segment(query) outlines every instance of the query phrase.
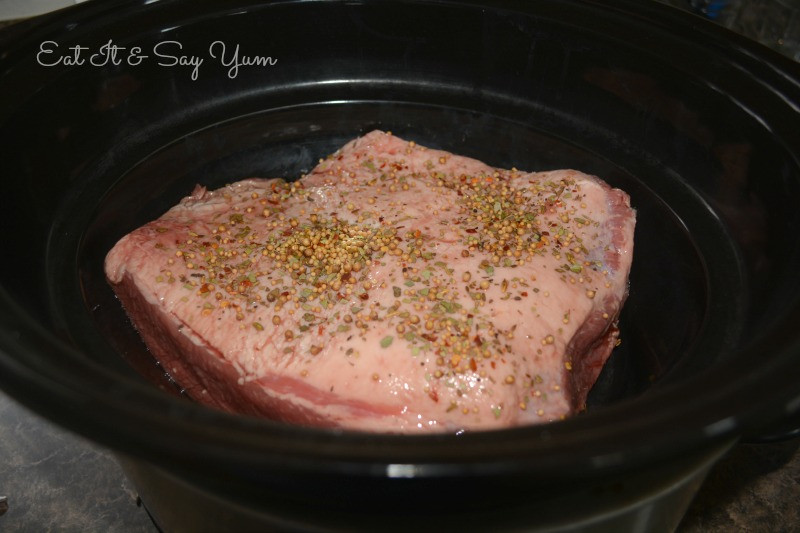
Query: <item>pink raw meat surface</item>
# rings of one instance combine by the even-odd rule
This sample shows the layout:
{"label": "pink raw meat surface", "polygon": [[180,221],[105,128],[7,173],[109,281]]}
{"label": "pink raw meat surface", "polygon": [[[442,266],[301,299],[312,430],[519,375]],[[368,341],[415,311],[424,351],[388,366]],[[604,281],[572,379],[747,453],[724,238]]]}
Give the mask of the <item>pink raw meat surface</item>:
{"label": "pink raw meat surface", "polygon": [[123,237],[106,257],[106,274],[120,300],[153,355],[193,399],[216,408],[299,424],[404,433],[490,429],[560,420],[584,408],[587,395],[618,339],[617,320],[627,293],[635,220],[627,195],[596,178],[571,169],[534,173],[493,168],[473,159],[420,146],[376,130],[345,145],[296,182],[268,179],[246,179],[211,192],[201,187],[156,220]]}

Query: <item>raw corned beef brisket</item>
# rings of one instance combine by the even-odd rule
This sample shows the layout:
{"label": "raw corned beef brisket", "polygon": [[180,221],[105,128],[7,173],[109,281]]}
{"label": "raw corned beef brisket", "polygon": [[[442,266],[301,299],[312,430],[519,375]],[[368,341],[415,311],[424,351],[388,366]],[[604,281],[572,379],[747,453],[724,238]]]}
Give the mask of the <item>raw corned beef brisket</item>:
{"label": "raw corned beef brisket", "polygon": [[106,277],[152,353],[192,399],[220,409],[298,424],[390,432],[450,431],[501,428],[559,420],[584,408],[588,393],[618,340],[617,319],[627,294],[635,219],[627,194],[575,169],[534,173],[493,168],[471,158],[426,148],[378,130],[347,143],[297,182],[249,178],[211,192],[200,186],[164,215],[123,237],[106,257]]}

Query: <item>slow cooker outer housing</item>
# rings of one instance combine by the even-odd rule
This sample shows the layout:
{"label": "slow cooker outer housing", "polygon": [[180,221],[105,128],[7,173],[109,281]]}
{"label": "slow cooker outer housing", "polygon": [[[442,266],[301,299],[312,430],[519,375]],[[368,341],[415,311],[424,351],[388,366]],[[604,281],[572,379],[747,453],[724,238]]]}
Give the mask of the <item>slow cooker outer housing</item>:
{"label": "slow cooker outer housing", "polygon": [[[0,143],[3,147],[4,260],[0,261],[0,385],[18,400],[46,416],[117,451],[181,475],[252,482],[274,475],[351,476],[380,480],[396,477],[503,481],[518,476],[556,486],[630,472],[721,446],[744,434],[753,434],[800,411],[800,290],[797,276],[800,186],[800,71],[797,65],[760,46],[696,18],[658,4],[634,1],[374,2],[228,2],[162,0],[92,2],[14,27],[0,37]],[[631,301],[647,320],[630,318],[632,337],[680,346],[654,363],[653,383],[639,383],[631,393],[565,422],[486,433],[415,436],[378,435],[294,427],[216,412],[161,391],[141,377],[103,334],[104,317],[120,311],[92,304],[98,275],[86,258],[101,257],[99,245],[111,238],[107,227],[132,229],[179,199],[196,177],[230,181],[234,172],[271,171],[294,178],[340,142],[375,126],[498,164],[523,168],[585,166],[629,186],[645,229],[650,205],[667,213],[674,224],[654,227],[681,230],[682,251],[701,275],[698,292],[674,279],[699,320],[687,327],[682,316],[658,314],[659,303],[642,298],[654,272],[639,267],[632,277]],[[208,62],[194,81],[188,69],[158,67],[153,60],[136,66],[42,66],[35,60],[43,41],[97,48],[110,39],[119,45],[150,47],[162,40],[179,41],[188,53],[205,54],[210,40],[240,44],[243,50],[278,58],[275,67],[242,69],[235,78]],[[262,142],[278,155],[266,163],[258,154],[258,127],[265,126]],[[529,133],[543,144],[527,145],[524,137],[503,138],[505,127]],[[685,345],[669,336],[684,330],[693,332]],[[657,266],[660,259],[647,252],[639,263]]]}

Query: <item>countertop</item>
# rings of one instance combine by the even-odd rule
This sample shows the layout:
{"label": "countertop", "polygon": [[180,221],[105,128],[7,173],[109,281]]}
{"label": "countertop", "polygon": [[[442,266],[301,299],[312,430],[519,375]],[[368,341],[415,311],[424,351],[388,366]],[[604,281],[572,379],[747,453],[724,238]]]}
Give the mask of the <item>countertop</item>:
{"label": "countertop", "polygon": [[[152,533],[158,530],[139,501],[135,489],[123,474],[112,453],[35,415],[0,392],[0,529],[5,532],[54,531],[112,531],[122,533]],[[753,532],[800,532],[800,437],[789,440],[765,444],[738,444],[711,470],[678,530],[683,533],[744,531]],[[664,0],[675,5],[684,0]],[[754,0],[752,4],[764,4],[768,2]]]}
{"label": "countertop", "polygon": [[0,393],[0,495],[6,497],[7,510],[0,518],[0,532],[15,532],[79,531],[86,532],[151,533],[157,531],[144,508],[138,505],[136,492],[127,480],[110,452],[41,418],[10,399],[7,395]]}

